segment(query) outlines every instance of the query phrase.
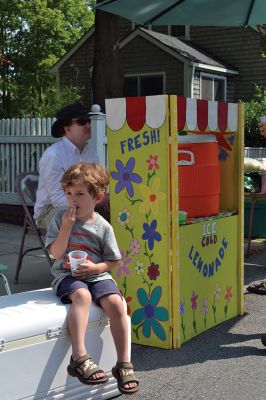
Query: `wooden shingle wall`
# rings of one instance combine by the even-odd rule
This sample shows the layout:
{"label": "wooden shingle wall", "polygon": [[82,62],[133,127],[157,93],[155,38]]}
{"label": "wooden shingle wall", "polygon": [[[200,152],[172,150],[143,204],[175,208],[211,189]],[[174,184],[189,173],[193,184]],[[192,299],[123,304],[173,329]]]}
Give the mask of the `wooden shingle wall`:
{"label": "wooden shingle wall", "polygon": [[139,36],[137,36],[120,51],[120,56],[121,64],[124,75],[133,74],[162,73],[163,71],[166,75],[166,84],[165,93],[183,95],[184,91],[183,77],[184,75],[183,68],[184,70],[183,64],[168,54]]}
{"label": "wooden shingle wall", "polygon": [[254,88],[254,84],[262,85],[266,86],[266,58],[261,58],[261,39],[260,34],[251,28],[231,28],[209,27],[191,27],[191,40],[197,45],[211,54],[221,59],[228,64],[238,68],[240,75],[235,77],[235,98],[229,101],[237,101],[240,99],[245,101],[251,99],[255,92]]}
{"label": "wooden shingle wall", "polygon": [[[235,80],[239,77],[235,76],[226,76],[226,80],[227,84],[226,91],[226,101],[229,102],[234,102],[238,100],[235,97]],[[200,71],[196,69],[194,74],[193,85],[193,98],[201,99],[200,98]],[[225,75],[222,73],[218,73],[214,72],[214,75],[224,77]],[[209,73],[211,72],[209,71],[204,71]]]}
{"label": "wooden shingle wall", "polygon": [[94,35],[93,35],[83,43],[66,61],[59,69],[59,83],[60,87],[66,85],[80,86],[84,87],[83,92],[82,100],[86,107],[90,107],[92,103],[91,80],[90,68],[93,62],[94,52]]}

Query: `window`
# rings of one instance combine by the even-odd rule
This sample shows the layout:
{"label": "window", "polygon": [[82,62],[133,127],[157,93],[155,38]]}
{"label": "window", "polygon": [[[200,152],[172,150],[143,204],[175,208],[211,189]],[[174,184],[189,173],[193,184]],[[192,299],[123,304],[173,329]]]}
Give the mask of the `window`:
{"label": "window", "polygon": [[164,74],[154,74],[150,75],[129,76],[125,77],[124,88],[124,96],[126,97],[137,96],[141,96],[158,95],[164,93]]}
{"label": "window", "polygon": [[203,99],[207,100],[224,101],[226,100],[226,78],[202,73],[201,76],[201,93],[200,98]]}

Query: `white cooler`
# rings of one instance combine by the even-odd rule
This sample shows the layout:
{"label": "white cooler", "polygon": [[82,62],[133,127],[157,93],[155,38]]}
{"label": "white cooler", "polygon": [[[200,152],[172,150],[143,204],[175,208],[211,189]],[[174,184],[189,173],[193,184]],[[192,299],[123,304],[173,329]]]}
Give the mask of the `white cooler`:
{"label": "white cooler", "polygon": [[[81,384],[78,379],[67,375],[67,368],[71,354],[71,346],[67,331],[66,316],[69,305],[63,305],[53,293],[50,288],[26,292],[0,297],[0,400],[55,400],[67,399],[72,400],[109,399],[120,394],[117,388],[117,383],[111,374],[111,368],[115,365],[117,358],[114,344],[110,329],[109,321],[102,309],[94,304],[91,305],[86,341],[87,349],[95,361],[109,376],[109,382],[100,385],[92,386]],[[130,336],[130,321],[128,317],[129,331],[129,344],[131,343]]]}

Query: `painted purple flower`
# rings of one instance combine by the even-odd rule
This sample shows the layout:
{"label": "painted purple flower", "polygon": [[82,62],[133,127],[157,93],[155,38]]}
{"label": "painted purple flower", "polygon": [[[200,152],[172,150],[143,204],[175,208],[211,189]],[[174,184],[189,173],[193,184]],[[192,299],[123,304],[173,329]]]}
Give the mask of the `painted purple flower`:
{"label": "painted purple flower", "polygon": [[142,180],[141,176],[137,174],[132,172],[135,166],[135,159],[131,157],[127,162],[125,166],[123,164],[121,160],[116,160],[116,164],[117,172],[113,171],[110,173],[113,179],[118,180],[118,181],[115,188],[116,193],[117,193],[121,192],[125,187],[127,191],[129,196],[132,197],[134,196],[134,191],[133,187],[132,182],[136,183],[140,183],[143,181]]}
{"label": "painted purple flower", "polygon": [[120,260],[119,260],[117,269],[116,276],[119,280],[123,271],[125,275],[129,275],[129,271],[127,267],[127,265],[133,260],[130,258],[125,258],[125,254],[124,250],[120,250],[121,255],[122,259]]}
{"label": "painted purple flower", "polygon": [[161,235],[160,233],[156,231],[157,223],[158,222],[154,219],[149,226],[147,223],[145,223],[143,224],[144,234],[142,235],[142,239],[144,240],[148,240],[148,246],[150,250],[152,250],[154,246],[154,241],[161,241]]}

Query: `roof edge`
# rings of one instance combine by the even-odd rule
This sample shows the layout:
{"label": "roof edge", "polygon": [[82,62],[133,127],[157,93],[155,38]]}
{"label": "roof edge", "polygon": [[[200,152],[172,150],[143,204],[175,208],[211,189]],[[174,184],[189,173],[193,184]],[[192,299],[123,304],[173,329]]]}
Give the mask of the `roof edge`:
{"label": "roof edge", "polygon": [[94,25],[93,26],[93,27],[88,30],[65,54],[65,55],[50,68],[49,71],[53,73],[57,73],[60,67],[72,56],[85,41],[91,37],[95,30]]}

